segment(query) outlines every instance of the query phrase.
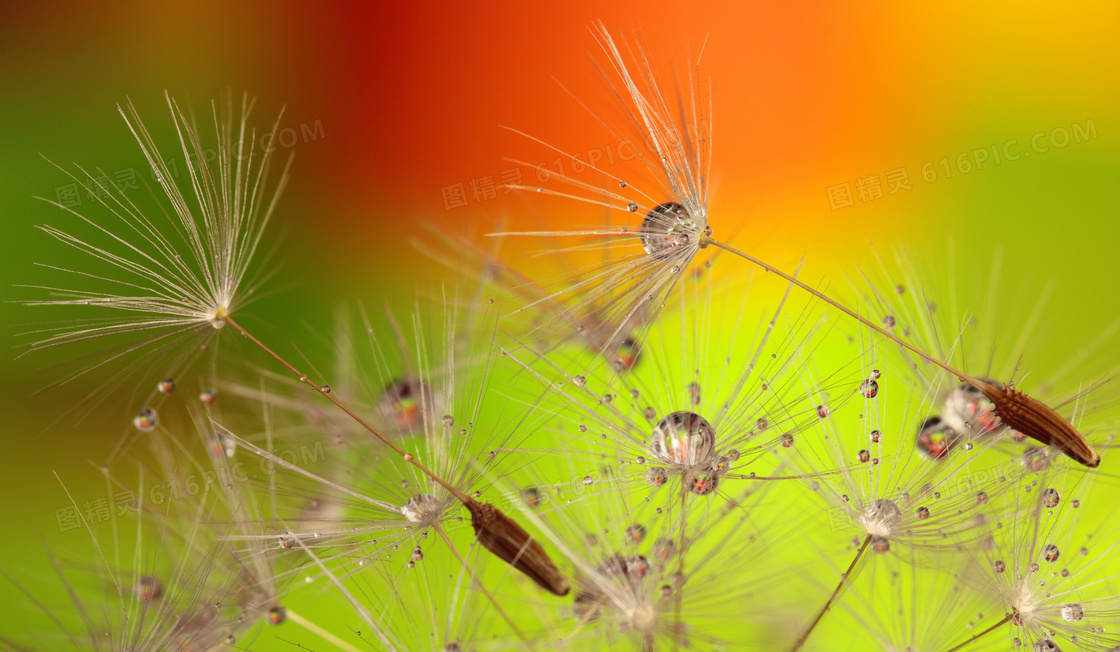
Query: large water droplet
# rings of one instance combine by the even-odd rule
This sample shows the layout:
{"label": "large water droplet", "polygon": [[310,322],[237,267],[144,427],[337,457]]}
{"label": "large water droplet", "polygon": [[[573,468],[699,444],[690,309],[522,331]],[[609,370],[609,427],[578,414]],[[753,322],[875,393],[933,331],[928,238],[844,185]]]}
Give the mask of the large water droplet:
{"label": "large water droplet", "polygon": [[1045,560],[1052,563],[1058,560],[1060,556],[1060,550],[1055,544],[1047,544],[1043,550],[1043,555]]}
{"label": "large water droplet", "polygon": [[423,419],[423,399],[427,393],[426,388],[420,380],[415,378],[404,378],[395,381],[388,386],[379,402],[379,408],[385,419],[393,423],[399,428],[407,430],[419,426]]}
{"label": "large water droplet", "polygon": [[1050,508],[1056,507],[1060,502],[1060,494],[1055,488],[1047,488],[1042,492],[1041,499],[1045,507]]}
{"label": "large water droplet", "polygon": [[1084,609],[1082,605],[1078,603],[1072,603],[1063,606],[1060,611],[1062,618],[1069,622],[1080,622],[1084,617]]}
{"label": "large water droplet", "polygon": [[655,426],[651,440],[651,449],[658,458],[668,463],[692,467],[711,464],[715,438],[715,431],[708,421],[694,412],[679,411],[668,414]]}
{"label": "large water droplet", "polygon": [[933,460],[940,460],[947,456],[960,435],[938,416],[933,416],[926,420],[919,429],[917,436],[916,445],[919,451],[927,457]]}
{"label": "large water droplet", "polygon": [[420,493],[413,496],[400,508],[401,513],[411,522],[416,523],[424,522],[439,514],[441,510],[440,502],[432,495]]}
{"label": "large water droplet", "polygon": [[693,240],[698,238],[703,229],[695,223],[688,211],[683,205],[675,202],[668,202],[658,206],[648,212],[641,226],[641,238],[644,249],[651,256],[659,259],[669,257]]}
{"label": "large water droplet", "polygon": [[877,396],[879,389],[878,384],[875,380],[867,379],[862,382],[860,388],[860,393],[866,398],[874,398]]}

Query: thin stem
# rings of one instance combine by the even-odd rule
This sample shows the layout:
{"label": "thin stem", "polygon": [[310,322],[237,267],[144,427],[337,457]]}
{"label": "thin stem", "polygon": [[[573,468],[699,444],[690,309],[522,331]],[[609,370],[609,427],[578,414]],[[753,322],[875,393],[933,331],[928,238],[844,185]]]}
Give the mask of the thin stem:
{"label": "thin stem", "polygon": [[477,577],[472,569],[467,563],[448,536],[438,524],[432,526],[446,543],[454,555],[459,561],[470,576],[471,580],[477,587],[487,598],[502,617],[529,649],[533,649],[532,644],[520,630],[491,593],[482,583]]}
{"label": "thin stem", "polygon": [[956,646],[946,651],[947,652],[956,652],[964,648],[981,637],[991,633],[1010,621],[1012,617],[1012,613],[1006,613],[1004,618],[983,631],[978,633]]}
{"label": "thin stem", "polygon": [[814,620],[790,649],[790,652],[795,652],[800,649],[836,599],[848,580],[856,565],[866,550],[871,540],[871,536],[869,534],[863,542],[845,573],[841,577],[840,582]]}
{"label": "thin stem", "polygon": [[323,629],[314,623],[304,618],[290,609],[285,608],[285,618],[301,626],[341,649],[347,652],[361,652],[359,649],[349,644]]}
{"label": "thin stem", "polygon": [[705,242],[723,249],[761,267],[766,271],[772,273],[804,290],[858,321],[864,325],[957,377],[975,387],[981,388],[985,383],[962,372],[937,359],[912,345],[890,332],[810,286],[758,259],[721,242],[708,238]]}
{"label": "thin stem", "polygon": [[410,463],[434,481],[446,489],[457,499],[464,504],[468,504],[472,499],[457,488],[442,479],[416,459],[414,455],[403,450],[396,444],[377,431],[361,417],[343,403],[327,389],[314,381],[246,330],[231,317],[227,315],[222,320],[232,327],[264,351],[288,370],[297,376],[297,378],[330,401],[383,443],[402,456],[405,461]]}

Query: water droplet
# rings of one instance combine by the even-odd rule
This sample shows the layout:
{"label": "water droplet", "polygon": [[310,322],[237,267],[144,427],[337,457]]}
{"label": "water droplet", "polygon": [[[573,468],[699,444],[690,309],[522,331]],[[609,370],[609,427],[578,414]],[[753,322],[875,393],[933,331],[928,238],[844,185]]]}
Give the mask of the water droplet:
{"label": "water droplet", "polygon": [[1040,567],[1037,563],[1032,563],[1028,565],[1028,571],[1032,573],[1038,572]]}
{"label": "water droplet", "polygon": [[646,537],[646,528],[639,524],[635,524],[626,528],[625,533],[626,538],[633,543],[640,543]]}
{"label": "water droplet", "polygon": [[756,427],[759,431],[763,431],[767,429],[769,425],[768,420],[764,418],[759,418],[756,423]]}
{"label": "water droplet", "polygon": [[231,645],[235,644],[236,640],[234,636],[232,635],[228,635],[225,639],[225,643],[229,645]]}
{"label": "water droplet", "polygon": [[582,375],[578,375],[573,378],[573,382],[576,386],[580,387],[584,387],[586,382],[586,377]]}
{"label": "water droplet", "polygon": [[628,371],[634,367],[639,357],[639,348],[636,340],[628,337],[620,344],[612,362],[613,369],[618,372],[623,372]]}
{"label": "water droplet", "polygon": [[882,322],[885,328],[889,330],[895,328],[896,322],[894,315],[887,315],[883,317]]}
{"label": "water droplet", "polygon": [[207,388],[202,391],[199,396],[200,400],[205,404],[209,405],[213,404],[216,399],[217,391],[212,388]]}
{"label": "water droplet", "polygon": [[919,520],[924,520],[930,517],[930,510],[926,506],[921,506],[916,510],[915,515]]}
{"label": "water droplet", "polygon": [[792,434],[788,433],[780,435],[779,441],[782,447],[788,448],[792,446],[794,442],[794,438]]}
{"label": "water droplet", "polygon": [[692,467],[709,464],[712,460],[715,437],[714,429],[707,420],[693,412],[679,411],[668,414],[654,428],[651,439],[651,449],[656,457],[668,463]]}
{"label": "water droplet", "polygon": [[646,472],[645,479],[647,484],[652,487],[662,487],[668,480],[668,474],[666,469],[662,467],[650,467]]}
{"label": "water droplet", "polygon": [[163,586],[161,581],[157,578],[153,576],[140,576],[137,587],[137,593],[141,599],[148,601],[161,598],[163,594]]}
{"label": "water droplet", "polygon": [[940,460],[947,456],[955,442],[959,439],[959,434],[938,416],[932,416],[923,423],[918,432],[916,443],[918,450],[931,460]]}
{"label": "water droplet", "polygon": [[865,449],[861,449],[858,453],[858,458],[861,463],[865,463],[869,461],[871,457],[870,452]]}
{"label": "water droplet", "polygon": [[1080,507],[1081,502],[1077,499],[1073,499],[1070,503],[1072,507],[1076,509]]}
{"label": "water droplet", "polygon": [[652,420],[656,418],[656,412],[652,406],[647,406],[643,411],[643,416],[648,420]]}
{"label": "water droplet", "polygon": [[862,382],[860,388],[860,393],[866,398],[875,398],[877,395],[879,390],[878,383],[874,380],[869,379]]}
{"label": "water droplet", "polygon": [[133,422],[134,427],[141,432],[151,432],[157,427],[158,421],[158,414],[153,408],[145,407],[134,417]]}
{"label": "water droplet", "polygon": [[175,388],[175,380],[169,377],[165,378],[158,383],[157,388],[159,392],[166,394],[173,392]]}
{"label": "water droplet", "polygon": [[888,539],[884,537],[872,537],[870,544],[871,549],[877,553],[884,553],[890,551],[890,543]]}
{"label": "water droplet", "polygon": [[624,188],[627,187],[627,183],[624,181],[620,180],[618,183],[620,188]]}
{"label": "water droplet", "polygon": [[829,413],[828,408],[824,405],[818,405],[816,408],[817,415],[822,419],[828,417]]}
{"label": "water droplet", "polygon": [[1001,574],[1005,572],[1006,568],[1006,564],[1001,560],[997,560],[992,563],[992,568],[996,573]]}
{"label": "water droplet", "polygon": [[1056,561],[1060,556],[1059,548],[1053,544],[1047,544],[1043,550],[1043,555],[1045,560],[1052,563]]}
{"label": "water droplet", "polygon": [[727,458],[732,462],[738,462],[741,456],[739,449],[729,449],[727,452]]}
{"label": "water droplet", "polygon": [[578,430],[582,433],[588,432],[587,431],[587,426],[583,424],[578,425]]}
{"label": "water droplet", "polygon": [[982,491],[977,493],[976,498],[978,504],[985,504],[988,499],[986,492]]}
{"label": "water droplet", "polygon": [[430,520],[436,516],[442,511],[440,503],[434,496],[422,493],[412,496],[400,509],[401,513],[405,516],[407,520],[413,523],[419,523]]}
{"label": "water droplet", "polygon": [[523,502],[528,506],[532,508],[538,507],[541,503],[541,495],[540,490],[534,487],[530,487],[522,490],[521,495]]}
{"label": "water droplet", "polygon": [[417,545],[413,550],[412,555],[412,559],[415,561],[419,561],[423,560],[424,556],[422,551],[421,546]]}
{"label": "water droplet", "polygon": [[1056,489],[1050,488],[1046,488],[1042,493],[1041,499],[1045,507],[1050,508],[1056,507],[1060,502],[1060,494]]}
{"label": "water droplet", "polygon": [[586,486],[590,486],[593,482],[593,480],[591,476],[585,476],[582,480],[583,485]]}
{"label": "water droplet", "polygon": [[384,418],[402,430],[410,430],[421,425],[423,421],[423,409],[431,406],[430,390],[419,379],[407,377],[392,382],[388,385],[378,403],[379,409]]}
{"label": "water droplet", "polygon": [[1062,652],[1061,648],[1053,641],[1049,639],[1041,639],[1034,644],[1032,652]]}
{"label": "water droplet", "polygon": [[454,424],[454,418],[450,415],[444,415],[441,420],[444,427],[452,427]]}
{"label": "water droplet", "polygon": [[632,213],[637,211],[639,207],[637,203],[632,201],[627,204],[627,210]]}
{"label": "water droplet", "polygon": [[1063,619],[1069,622],[1078,622],[1082,620],[1084,616],[1084,609],[1082,605],[1077,603],[1073,603],[1062,606],[1060,613]]}
{"label": "water droplet", "polygon": [[870,438],[873,443],[880,443],[882,436],[880,430],[872,430],[870,434]]}
{"label": "water droplet", "polygon": [[877,369],[873,369],[868,377],[872,380],[878,380],[881,376],[881,372]]}
{"label": "water droplet", "polygon": [[641,240],[646,253],[657,259],[669,257],[680,247],[687,246],[693,236],[698,236],[701,230],[683,205],[675,202],[669,202],[660,205],[648,212],[641,226]]}
{"label": "water droplet", "polygon": [[282,624],[286,619],[286,611],[284,607],[280,606],[275,606],[268,611],[268,620],[271,624],[276,625]]}
{"label": "water droplet", "polygon": [[718,486],[719,480],[719,475],[718,470],[714,467],[709,468],[701,468],[690,470],[683,479],[685,485],[690,492],[699,495],[708,495],[714,492]]}

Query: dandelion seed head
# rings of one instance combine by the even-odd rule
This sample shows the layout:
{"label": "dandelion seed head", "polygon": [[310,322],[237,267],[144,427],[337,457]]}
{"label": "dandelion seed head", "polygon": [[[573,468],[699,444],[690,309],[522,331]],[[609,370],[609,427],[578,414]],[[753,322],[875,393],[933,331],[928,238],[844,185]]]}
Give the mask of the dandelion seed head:
{"label": "dandelion seed head", "polygon": [[895,502],[888,499],[875,499],[867,504],[862,512],[858,517],[859,522],[866,532],[874,537],[888,538],[894,534],[902,522],[902,512]]}

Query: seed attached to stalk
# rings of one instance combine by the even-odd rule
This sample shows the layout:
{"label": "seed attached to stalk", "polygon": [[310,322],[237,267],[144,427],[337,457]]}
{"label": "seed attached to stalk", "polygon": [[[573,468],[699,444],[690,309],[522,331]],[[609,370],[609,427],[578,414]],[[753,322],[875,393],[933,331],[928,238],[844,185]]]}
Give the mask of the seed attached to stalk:
{"label": "seed attached to stalk", "polygon": [[559,571],[538,542],[531,537],[523,528],[493,505],[480,503],[472,499],[463,502],[471,514],[471,521],[477,540],[489,551],[536,582],[541,587],[558,596],[566,596],[570,589],[568,581]]}

